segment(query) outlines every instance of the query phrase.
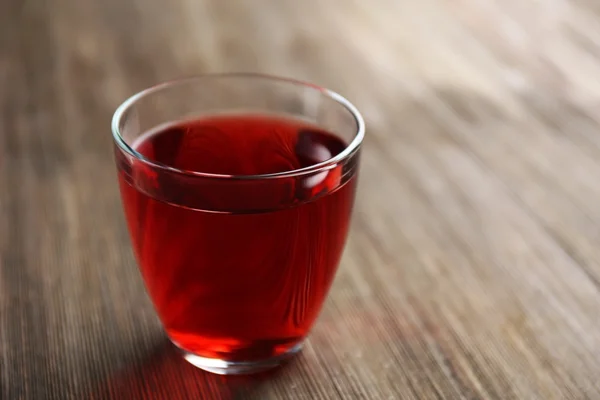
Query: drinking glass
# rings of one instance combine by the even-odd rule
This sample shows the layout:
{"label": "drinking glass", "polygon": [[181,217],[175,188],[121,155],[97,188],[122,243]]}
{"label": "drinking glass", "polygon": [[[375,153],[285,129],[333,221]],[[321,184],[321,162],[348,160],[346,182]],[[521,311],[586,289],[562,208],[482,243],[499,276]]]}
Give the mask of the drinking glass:
{"label": "drinking glass", "polygon": [[[298,352],[321,309],[334,277],[345,243],[355,195],[360,148],[364,135],[364,122],[356,108],[340,95],[315,85],[282,78],[250,74],[223,74],[199,76],[163,83],[137,93],[122,104],[113,115],[112,130],[120,190],[133,249],[149,295],[169,338],[181,351],[185,359],[197,367],[219,374],[239,374],[257,372],[274,367]],[[285,150],[296,156],[322,157],[293,169],[259,174],[234,174],[211,171],[212,161],[227,158],[245,166],[276,159]],[[262,141],[258,152],[242,153],[235,157],[225,153],[253,139],[259,134]],[[166,160],[188,155],[193,162],[208,161],[206,170],[185,169]],[[293,131],[294,146],[280,145],[275,136],[296,126],[299,132]],[[190,147],[199,143],[187,137],[193,123],[203,126],[200,149]],[[227,132],[220,124],[237,122],[236,133]],[[169,154],[167,158],[158,158],[157,154]],[[255,128],[245,130],[246,122]]]}

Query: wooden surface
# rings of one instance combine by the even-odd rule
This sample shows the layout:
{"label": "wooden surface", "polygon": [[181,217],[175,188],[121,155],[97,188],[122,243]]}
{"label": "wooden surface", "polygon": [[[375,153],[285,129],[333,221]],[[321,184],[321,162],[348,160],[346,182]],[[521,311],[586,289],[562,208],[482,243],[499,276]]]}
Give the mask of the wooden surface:
{"label": "wooden surface", "polygon": [[[9,399],[480,399],[600,399],[600,8],[595,0],[559,1],[507,0],[302,0],[2,0],[0,8],[0,399]],[[182,361],[165,340],[134,263],[120,205],[111,150],[109,122],[113,110],[125,97],[151,84],[182,75],[239,70],[278,74],[312,81],[343,93],[363,111],[368,125],[357,204],[351,237],[332,293],[301,357],[270,376],[228,379],[201,372]]]}

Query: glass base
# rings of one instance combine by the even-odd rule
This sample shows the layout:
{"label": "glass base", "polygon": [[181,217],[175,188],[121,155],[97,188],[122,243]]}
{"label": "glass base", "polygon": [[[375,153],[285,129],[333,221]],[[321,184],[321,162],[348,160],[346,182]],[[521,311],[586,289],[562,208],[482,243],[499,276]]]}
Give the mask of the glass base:
{"label": "glass base", "polygon": [[174,344],[181,352],[185,360],[191,364],[205,371],[221,375],[239,375],[252,374],[266,371],[279,366],[299,352],[303,346],[303,341],[288,349],[285,353],[267,359],[251,361],[228,361],[214,358],[210,358],[199,356],[180,347],[175,343]]}

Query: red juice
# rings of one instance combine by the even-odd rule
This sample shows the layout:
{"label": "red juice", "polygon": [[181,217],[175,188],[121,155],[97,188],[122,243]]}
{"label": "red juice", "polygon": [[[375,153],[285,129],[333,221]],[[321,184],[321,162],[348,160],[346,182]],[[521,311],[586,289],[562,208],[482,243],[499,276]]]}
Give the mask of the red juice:
{"label": "red juice", "polygon": [[117,150],[120,187],[134,251],[149,293],[168,335],[181,348],[200,356],[231,361],[264,359],[282,354],[300,342],[305,337],[320,311],[335,274],[346,239],[355,190],[357,159],[311,175],[249,179],[241,176],[282,173],[308,167],[334,157],[348,145],[336,136],[300,120],[257,115],[230,115],[212,117],[172,124],[142,135],[131,147],[152,163],[187,171],[234,176],[230,178],[197,175],[154,166]]}

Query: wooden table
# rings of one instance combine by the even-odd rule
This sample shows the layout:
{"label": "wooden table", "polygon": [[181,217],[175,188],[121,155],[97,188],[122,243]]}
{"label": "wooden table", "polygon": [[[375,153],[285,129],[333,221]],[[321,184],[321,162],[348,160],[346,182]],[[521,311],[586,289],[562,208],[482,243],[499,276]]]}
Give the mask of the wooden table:
{"label": "wooden table", "polygon": [[[0,12],[0,399],[17,399],[458,399],[600,399],[600,9],[595,0],[563,1],[503,0],[302,0],[2,0]],[[204,373],[183,362],[167,342],[144,290],[132,256],[120,204],[112,158],[109,121],[114,108],[131,93],[163,80],[196,73],[243,70],[277,74],[313,81],[343,93],[361,109],[369,125],[351,237],[331,295],[301,357],[270,376],[225,378]]]}

